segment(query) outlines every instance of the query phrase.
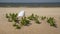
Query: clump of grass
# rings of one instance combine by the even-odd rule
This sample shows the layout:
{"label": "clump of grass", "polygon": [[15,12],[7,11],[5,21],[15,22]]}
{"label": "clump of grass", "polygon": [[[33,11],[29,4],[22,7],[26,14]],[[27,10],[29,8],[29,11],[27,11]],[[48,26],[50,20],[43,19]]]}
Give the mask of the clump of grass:
{"label": "clump of grass", "polygon": [[9,20],[7,21],[12,22],[12,19],[10,18],[7,19]]}
{"label": "clump of grass", "polygon": [[17,24],[17,19],[18,21],[17,15],[19,14],[15,13],[8,13],[10,14],[6,14],[6,19],[7,17],[9,22],[14,22],[13,26],[17,28],[18,29],[22,28],[18,25]]}
{"label": "clump of grass", "polygon": [[32,14],[32,15],[28,17],[29,20],[33,20],[37,23],[40,24],[39,19],[38,21],[39,16],[37,15]]}
{"label": "clump of grass", "polygon": [[11,22],[12,22],[12,19],[11,19],[9,14],[6,13],[6,18],[8,18],[8,21]]}
{"label": "clump of grass", "polygon": [[34,19],[37,24],[40,24],[39,19],[38,21],[39,16],[37,15],[35,15]]}
{"label": "clump of grass", "polygon": [[39,20],[36,19],[35,22],[38,24],[40,24]]}
{"label": "clump of grass", "polygon": [[17,12],[16,14],[12,13],[13,14],[9,13],[11,14],[6,14],[6,18],[8,18],[8,21],[10,22],[14,21],[15,23],[17,19]]}
{"label": "clump of grass", "polygon": [[15,22],[13,25],[14,27],[18,25],[16,24]]}
{"label": "clump of grass", "polygon": [[6,12],[6,18],[9,18],[8,14]]}
{"label": "clump of grass", "polygon": [[[6,18],[7,18],[9,22],[14,22],[13,26],[17,28],[15,29],[21,29],[22,24],[24,26],[28,26],[30,24],[30,20],[34,20],[36,22],[34,23],[40,24],[42,22],[39,21],[39,17],[40,16],[36,15],[33,14],[28,17],[24,17],[26,16],[22,17],[19,21],[17,17],[18,14],[16,13],[11,13],[7,14],[6,12]],[[56,27],[55,21],[53,17],[49,17],[51,18],[47,18],[47,22],[51,25],[49,26],[52,26]],[[46,19],[46,16],[42,16],[41,19],[42,20]],[[18,24],[18,22],[19,22],[19,23]],[[19,26],[19,24],[20,24],[20,25]]]}
{"label": "clump of grass", "polygon": [[46,19],[46,16],[42,16],[41,19],[42,20]]}
{"label": "clump of grass", "polygon": [[30,21],[25,17],[24,16],[21,20],[21,24],[25,26],[29,24]]}
{"label": "clump of grass", "polygon": [[15,13],[11,14],[10,15],[11,18],[15,23],[17,19],[17,14],[13,14]]}
{"label": "clump of grass", "polygon": [[16,29],[20,29],[22,28],[18,25],[16,25]]}
{"label": "clump of grass", "polygon": [[34,14],[33,14],[27,18],[30,20],[34,20]]}
{"label": "clump of grass", "polygon": [[47,22],[51,25],[49,26],[52,26],[56,27],[55,21],[53,17],[49,17],[51,18],[47,18]]}

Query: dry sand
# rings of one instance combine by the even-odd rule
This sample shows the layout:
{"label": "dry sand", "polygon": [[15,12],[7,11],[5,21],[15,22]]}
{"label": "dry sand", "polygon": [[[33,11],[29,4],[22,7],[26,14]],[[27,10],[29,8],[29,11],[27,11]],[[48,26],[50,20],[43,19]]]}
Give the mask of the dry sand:
{"label": "dry sand", "polygon": [[[60,7],[0,7],[0,34],[60,34]],[[24,10],[26,12],[26,16],[28,16],[33,13],[39,15],[40,16],[44,16],[51,17],[49,16],[54,17],[55,17],[57,26],[57,28],[53,27],[50,26],[46,21],[42,21],[42,23],[41,24],[37,24],[33,22],[32,23],[30,26],[25,26],[20,29],[15,29],[15,27],[13,27],[11,22],[8,22],[6,18],[5,19],[5,14],[8,13],[17,13],[21,10]]]}

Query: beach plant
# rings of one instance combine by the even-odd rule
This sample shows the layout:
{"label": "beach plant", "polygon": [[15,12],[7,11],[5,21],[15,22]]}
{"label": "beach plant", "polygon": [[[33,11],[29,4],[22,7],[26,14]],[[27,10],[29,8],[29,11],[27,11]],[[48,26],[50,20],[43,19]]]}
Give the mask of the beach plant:
{"label": "beach plant", "polygon": [[11,14],[10,13],[11,19],[15,22],[17,19],[17,14],[13,14],[15,13]]}
{"label": "beach plant", "polygon": [[8,21],[11,22],[13,21],[11,20],[9,14],[6,13],[6,18],[8,18]]}
{"label": "beach plant", "polygon": [[35,14],[34,19],[37,24],[40,24],[40,22],[39,19],[38,21],[39,17],[40,16],[36,15]]}
{"label": "beach plant", "polygon": [[10,18],[7,19],[9,20],[7,21],[12,22],[12,19]]}
{"label": "beach plant", "polygon": [[17,12],[16,14],[12,13],[13,14],[10,13],[8,14],[6,14],[6,18],[8,18],[8,21],[12,22],[12,21],[16,22],[17,18]]}
{"label": "beach plant", "polygon": [[41,16],[41,20],[47,19],[46,18],[46,16]]}
{"label": "beach plant", "polygon": [[47,22],[51,25],[49,26],[52,26],[56,27],[55,21],[53,17],[49,17],[51,18],[47,18]]}
{"label": "beach plant", "polygon": [[20,29],[22,28],[18,25],[16,25],[16,29]]}
{"label": "beach plant", "polygon": [[34,20],[34,14],[33,14],[27,18],[30,20]]}
{"label": "beach plant", "polygon": [[37,15],[33,16],[38,19],[39,19],[39,16]]}
{"label": "beach plant", "polygon": [[17,24],[17,19],[18,21],[17,15],[19,14],[15,13],[11,13],[7,14],[6,12],[6,18],[8,18],[8,21],[11,22],[13,21],[15,23],[12,25],[18,29],[22,28],[18,25]]}
{"label": "beach plant", "polygon": [[15,22],[13,25],[14,27],[18,25],[16,24]]}
{"label": "beach plant", "polygon": [[9,18],[9,16],[6,12],[6,18]]}
{"label": "beach plant", "polygon": [[[30,21],[35,21],[35,23],[40,24],[41,23],[39,19],[39,16],[32,13],[30,16],[26,17],[27,16],[21,17],[20,21],[17,16],[19,14],[15,13],[11,13],[7,14],[6,12],[6,18],[7,18],[9,22],[14,22],[13,26],[17,28],[15,29],[21,29],[22,26],[28,26],[30,23]],[[47,23],[51,24],[49,25],[52,26],[56,27],[56,26],[54,17],[50,17],[48,18],[47,19]],[[46,16],[41,16],[41,20],[45,20],[46,18]]]}
{"label": "beach plant", "polygon": [[29,20],[33,20],[38,24],[40,24],[39,19],[38,21],[39,16],[37,15],[32,14],[32,15],[28,17]]}
{"label": "beach plant", "polygon": [[38,24],[40,24],[39,20],[37,19],[34,21]]}
{"label": "beach plant", "polygon": [[25,17],[22,17],[21,22],[21,24],[25,26],[29,24],[30,21]]}

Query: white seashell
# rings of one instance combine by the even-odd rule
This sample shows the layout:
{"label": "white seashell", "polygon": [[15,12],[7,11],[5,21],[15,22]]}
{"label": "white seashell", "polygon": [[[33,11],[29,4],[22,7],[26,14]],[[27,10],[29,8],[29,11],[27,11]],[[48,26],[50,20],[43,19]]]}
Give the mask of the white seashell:
{"label": "white seashell", "polygon": [[25,16],[25,11],[21,11],[18,13],[18,17],[22,17]]}

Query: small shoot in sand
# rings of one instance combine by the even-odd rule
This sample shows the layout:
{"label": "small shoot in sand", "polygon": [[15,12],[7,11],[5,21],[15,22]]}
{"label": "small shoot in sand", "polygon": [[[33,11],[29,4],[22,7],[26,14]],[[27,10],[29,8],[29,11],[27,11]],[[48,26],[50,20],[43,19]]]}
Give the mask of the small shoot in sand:
{"label": "small shoot in sand", "polygon": [[17,16],[19,14],[15,13],[8,13],[10,14],[6,14],[6,19],[7,17],[9,22],[14,22],[13,26],[17,28],[18,29],[22,28],[18,25],[17,24],[18,19]]}
{"label": "small shoot in sand", "polygon": [[47,18],[47,22],[51,25],[49,26],[52,26],[56,27],[55,21],[53,17],[49,17],[51,18]]}
{"label": "small shoot in sand", "polygon": [[16,24],[15,22],[13,25],[14,27],[18,25]]}
{"label": "small shoot in sand", "polygon": [[47,19],[46,18],[46,16],[41,16],[41,20]]}
{"label": "small shoot in sand", "polygon": [[34,20],[34,14],[33,14],[27,18],[30,20]]}
{"label": "small shoot in sand", "polygon": [[22,28],[18,25],[16,25],[16,29],[20,29]]}
{"label": "small shoot in sand", "polygon": [[40,22],[38,18],[40,17],[37,15],[35,15],[34,19],[35,23],[40,24]]}
{"label": "small shoot in sand", "polygon": [[29,25],[30,23],[29,24],[30,21],[25,17],[24,16],[21,20],[21,24],[25,26]]}
{"label": "small shoot in sand", "polygon": [[6,12],[6,18],[9,18],[9,16]]}
{"label": "small shoot in sand", "polygon": [[8,18],[8,21],[10,22],[14,21],[15,23],[17,19],[17,12],[16,14],[12,13],[13,14],[9,13],[11,14],[6,14],[6,18]]}
{"label": "small shoot in sand", "polygon": [[28,17],[29,20],[33,20],[38,24],[40,24],[39,19],[38,21],[39,16],[37,15],[32,14],[32,15]]}

